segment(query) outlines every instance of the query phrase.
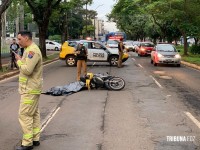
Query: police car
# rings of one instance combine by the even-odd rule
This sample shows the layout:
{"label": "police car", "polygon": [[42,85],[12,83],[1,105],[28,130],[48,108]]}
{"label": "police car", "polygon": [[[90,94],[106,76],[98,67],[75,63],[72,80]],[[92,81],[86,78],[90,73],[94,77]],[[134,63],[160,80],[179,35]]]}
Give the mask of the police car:
{"label": "police car", "polygon": [[[119,57],[118,53],[118,49],[116,48],[112,48],[112,49],[105,46],[103,43],[95,41],[88,41],[82,40],[84,41],[79,41],[84,44],[88,51],[87,61],[92,62],[106,62],[110,63],[111,66],[117,65],[118,57]],[[67,41],[62,45],[61,50],[59,56],[60,59],[66,61],[66,65],[69,66],[76,66],[77,60],[76,61],[76,56],[74,53],[76,47],[72,47],[68,45],[70,44]],[[129,57],[128,53],[124,52],[122,60],[122,62],[125,62]]]}

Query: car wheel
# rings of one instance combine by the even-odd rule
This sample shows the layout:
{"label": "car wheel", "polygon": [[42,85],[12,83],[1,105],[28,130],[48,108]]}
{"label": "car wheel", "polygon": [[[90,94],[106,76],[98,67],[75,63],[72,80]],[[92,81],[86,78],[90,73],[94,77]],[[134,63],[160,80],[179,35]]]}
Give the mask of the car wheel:
{"label": "car wheel", "polygon": [[57,47],[55,47],[55,51],[59,51],[59,48]]}
{"label": "car wheel", "polygon": [[153,62],[154,66],[157,66],[157,63],[155,62]]}
{"label": "car wheel", "polygon": [[114,66],[117,65],[118,60],[118,56],[111,56],[109,60],[110,65]]}
{"label": "car wheel", "polygon": [[151,58],[151,64],[153,64],[153,60]]}
{"label": "car wheel", "polygon": [[141,56],[138,51],[138,56],[141,57]]}
{"label": "car wheel", "polygon": [[66,65],[70,67],[75,66],[76,65],[76,61],[75,56],[74,56],[70,55],[72,56],[67,56],[66,59]]}
{"label": "car wheel", "polygon": [[177,64],[177,67],[180,67],[181,65],[182,64]]}

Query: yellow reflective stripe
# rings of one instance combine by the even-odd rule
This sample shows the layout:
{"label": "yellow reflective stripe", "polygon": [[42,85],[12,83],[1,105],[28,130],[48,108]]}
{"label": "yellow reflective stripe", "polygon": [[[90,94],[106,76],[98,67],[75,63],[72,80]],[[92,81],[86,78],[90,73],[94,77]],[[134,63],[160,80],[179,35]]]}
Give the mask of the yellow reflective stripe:
{"label": "yellow reflective stripe", "polygon": [[90,89],[90,82],[93,77],[93,73],[87,73],[87,76],[89,76],[89,79],[86,79],[86,86],[88,89],[89,91]]}
{"label": "yellow reflective stripe", "polygon": [[93,77],[93,73],[87,73],[87,77],[89,74],[89,76],[90,81]]}
{"label": "yellow reflective stripe", "polygon": [[23,139],[28,139],[33,138],[33,134],[24,134],[23,137]]}
{"label": "yellow reflective stripe", "polygon": [[27,93],[31,94],[41,94],[41,90],[32,90]]}
{"label": "yellow reflective stripe", "polygon": [[19,82],[25,83],[26,81],[27,83],[27,78],[23,77],[19,77]]}
{"label": "yellow reflective stripe", "polygon": [[86,86],[88,89],[89,91],[90,89],[90,79],[86,79]]}
{"label": "yellow reflective stripe", "polygon": [[24,64],[23,63],[21,60],[20,60],[18,60],[17,63],[19,67]]}
{"label": "yellow reflective stripe", "polygon": [[40,132],[40,128],[34,128],[33,130],[33,134],[36,134]]}
{"label": "yellow reflective stripe", "polygon": [[35,100],[28,99],[24,99],[23,102],[24,104],[28,104],[32,105],[34,101]]}

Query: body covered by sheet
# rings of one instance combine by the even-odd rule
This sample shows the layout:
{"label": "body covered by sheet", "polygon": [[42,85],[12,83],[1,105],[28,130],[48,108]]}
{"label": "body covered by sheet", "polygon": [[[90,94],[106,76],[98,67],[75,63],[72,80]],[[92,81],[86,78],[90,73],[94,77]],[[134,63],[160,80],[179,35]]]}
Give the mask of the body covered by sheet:
{"label": "body covered by sheet", "polygon": [[42,94],[52,95],[54,96],[69,95],[75,93],[81,90],[85,87],[85,83],[80,81],[75,81],[77,82],[73,82],[63,86],[56,86],[51,88]]}

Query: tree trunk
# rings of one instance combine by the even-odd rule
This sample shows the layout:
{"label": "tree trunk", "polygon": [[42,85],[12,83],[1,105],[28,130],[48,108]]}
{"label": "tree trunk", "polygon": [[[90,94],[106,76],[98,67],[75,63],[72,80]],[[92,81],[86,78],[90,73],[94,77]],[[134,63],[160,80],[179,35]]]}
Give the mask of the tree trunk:
{"label": "tree trunk", "polygon": [[183,32],[182,36],[183,34],[184,44],[184,55],[188,55],[188,46],[186,34]]}
{"label": "tree trunk", "polygon": [[46,25],[41,24],[43,25],[38,25],[39,31],[39,42],[40,48],[42,55],[43,58],[47,58],[46,51],[46,44],[45,39],[46,41],[46,35],[47,27],[44,26]]}
{"label": "tree trunk", "polygon": [[62,28],[61,32],[62,30],[61,37],[61,42],[63,43],[67,40],[68,34],[67,30],[68,31],[67,15],[67,13],[65,13],[64,17],[63,26],[62,24]]}
{"label": "tree trunk", "polygon": [[198,41],[199,39],[198,38],[194,38],[196,47],[198,45]]}
{"label": "tree trunk", "polygon": [[[1,57],[2,59],[1,53],[2,55],[1,43],[1,39],[0,41],[0,70],[2,70],[2,64]],[[0,17],[0,39],[2,36],[2,14]]]}
{"label": "tree trunk", "polygon": [[22,31],[24,30],[24,6],[21,4],[19,7],[20,12],[19,17],[19,30]]}

